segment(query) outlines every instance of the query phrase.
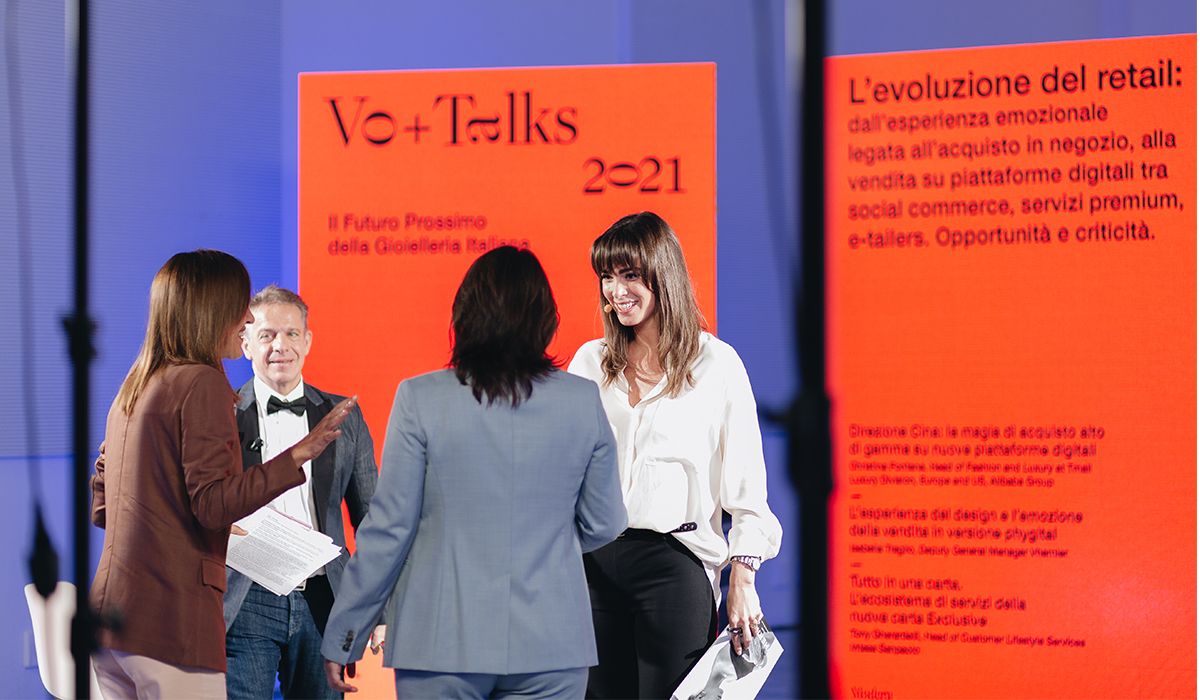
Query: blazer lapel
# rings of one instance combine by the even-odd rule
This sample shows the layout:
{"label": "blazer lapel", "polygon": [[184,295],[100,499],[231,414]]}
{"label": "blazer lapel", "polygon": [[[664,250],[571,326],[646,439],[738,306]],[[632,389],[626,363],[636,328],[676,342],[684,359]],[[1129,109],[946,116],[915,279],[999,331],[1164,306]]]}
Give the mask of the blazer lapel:
{"label": "blazer lapel", "polygon": [[243,460],[243,469],[262,463],[262,445],[253,384],[252,379],[239,390],[239,398],[236,414]]}
{"label": "blazer lapel", "polygon": [[[325,451],[312,461],[312,484],[315,507],[316,526],[319,531],[325,532],[325,511],[328,505],[333,483],[336,464],[336,450],[337,446],[336,441],[329,445]],[[308,400],[307,415],[309,430],[313,429],[332,408],[332,403],[310,386],[305,385],[305,395]]]}

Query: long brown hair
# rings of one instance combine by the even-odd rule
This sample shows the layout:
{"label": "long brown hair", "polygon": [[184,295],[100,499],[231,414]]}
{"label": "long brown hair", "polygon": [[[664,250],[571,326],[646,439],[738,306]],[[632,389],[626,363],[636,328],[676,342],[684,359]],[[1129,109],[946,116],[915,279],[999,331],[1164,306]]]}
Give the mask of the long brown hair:
{"label": "long brown hair", "polygon": [[234,325],[245,315],[250,295],[250,278],[245,266],[234,256],[215,250],[199,250],[174,254],[158,271],[151,284],[148,320],[143,344],[117,395],[116,402],[127,415],[131,413],[139,397],[152,376],[164,366],[180,364],[206,364],[223,372],[219,354],[220,345]]}
{"label": "long brown hair", "polygon": [[[610,226],[591,246],[591,265],[597,276],[614,273],[621,268],[637,269],[655,297],[659,328],[657,359],[667,374],[666,395],[673,397],[694,383],[691,367],[698,357],[700,334],[704,327],[704,320],[698,306],[680,244],[669,224],[655,213],[647,211],[623,217]],[[628,348],[635,337],[635,329],[621,325],[613,309],[603,314],[606,346],[601,362],[606,386],[628,365]],[[600,305],[607,304],[600,287]]]}
{"label": "long brown hair", "polygon": [[453,345],[450,364],[460,382],[471,387],[474,397],[482,403],[486,394],[488,404],[506,400],[514,407],[531,396],[535,380],[548,374],[555,367],[555,360],[545,352],[558,327],[559,318],[556,304],[546,275],[536,256],[528,250],[504,245],[485,253],[470,266],[455,296],[452,312]]}

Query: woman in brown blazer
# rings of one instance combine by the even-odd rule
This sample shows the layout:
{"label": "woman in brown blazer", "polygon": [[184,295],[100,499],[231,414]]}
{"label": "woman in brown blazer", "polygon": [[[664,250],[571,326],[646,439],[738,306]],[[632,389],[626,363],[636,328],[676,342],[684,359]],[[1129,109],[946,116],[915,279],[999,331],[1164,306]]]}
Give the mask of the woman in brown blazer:
{"label": "woman in brown blazer", "polygon": [[231,524],[305,480],[300,466],[320,454],[335,438],[355,399],[344,400],[301,441],[269,462],[243,471],[234,407],[236,400],[220,361],[241,356],[240,334],[249,317],[250,279],[245,267],[234,257],[220,251],[200,250],[174,255],[157,273],[151,285],[149,321],[143,344],[108,413],[105,436],[93,479],[93,523],[105,530],[103,550],[91,590],[91,603],[102,619],[119,622],[101,635],[101,648],[94,657],[98,681],[105,698],[225,697],[225,650],[222,596],[225,589],[225,555]]}

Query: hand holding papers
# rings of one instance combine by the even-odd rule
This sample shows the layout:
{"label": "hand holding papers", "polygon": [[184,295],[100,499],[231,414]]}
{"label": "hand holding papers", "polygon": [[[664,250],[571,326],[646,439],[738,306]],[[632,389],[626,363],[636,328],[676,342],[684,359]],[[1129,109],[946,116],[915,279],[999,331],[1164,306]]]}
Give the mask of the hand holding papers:
{"label": "hand holding papers", "polygon": [[231,536],[226,559],[228,565],[277,595],[286,595],[319,569],[339,555],[342,550],[328,536],[282,514],[267,505],[236,523],[248,534]]}
{"label": "hand holding papers", "polygon": [[386,625],[377,625],[372,632],[369,643],[370,648],[373,654],[379,654],[385,644],[386,632]]}
{"label": "hand holding papers", "polygon": [[784,650],[765,623],[760,621],[760,632],[753,640],[744,654],[738,656],[732,652],[729,627],[722,632],[672,694],[672,700],[751,700],[756,697]]}

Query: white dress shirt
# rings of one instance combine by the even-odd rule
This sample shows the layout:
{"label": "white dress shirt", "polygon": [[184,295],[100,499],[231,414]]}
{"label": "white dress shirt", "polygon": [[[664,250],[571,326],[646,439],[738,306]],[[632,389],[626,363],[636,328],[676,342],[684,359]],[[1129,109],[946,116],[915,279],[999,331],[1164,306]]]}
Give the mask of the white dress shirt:
{"label": "white dress shirt", "polygon": [[[673,534],[701,560],[713,585],[715,598],[719,598],[719,572],[731,555],[746,555],[769,559],[778,554],[783,530],[767,503],[766,473],[755,401],[744,365],[734,349],[711,334],[701,333],[699,356],[692,368],[694,383],[675,397],[664,396],[666,377],[635,406],[629,406],[629,385],[622,372],[607,386],[600,361],[606,345],[602,339],[590,341],[579,349],[569,367],[569,372],[594,380],[600,387],[602,401],[617,441],[620,478],[630,527],[670,532],[686,522],[695,522],[697,530]],[[727,542],[722,530],[722,511],[730,512],[732,524]]]}
{"label": "white dress shirt", "polygon": [[[307,413],[297,415],[288,410],[282,410],[267,414],[267,405],[270,397],[275,396],[284,401],[290,401],[303,397],[305,384],[302,379],[294,390],[286,396],[279,395],[256,376],[253,381],[259,424],[259,435],[263,442],[261,450],[262,462],[268,461],[294,445],[308,434],[309,429]],[[315,507],[312,491],[312,465],[310,460],[301,465],[305,475],[304,483],[285,492],[274,499],[268,506],[312,528],[316,528]],[[324,573],[323,568],[316,573]]]}

